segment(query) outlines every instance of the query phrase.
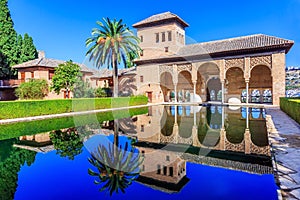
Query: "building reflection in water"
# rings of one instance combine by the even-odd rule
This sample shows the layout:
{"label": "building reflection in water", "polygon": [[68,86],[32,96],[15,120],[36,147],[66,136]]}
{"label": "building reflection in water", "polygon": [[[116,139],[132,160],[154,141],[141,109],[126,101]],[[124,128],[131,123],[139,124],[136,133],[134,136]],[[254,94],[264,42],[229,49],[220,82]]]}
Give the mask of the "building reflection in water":
{"label": "building reflection in water", "polygon": [[[273,173],[270,156],[270,149],[268,141],[264,109],[247,107],[243,108],[235,107],[212,106],[208,107],[194,106],[154,106],[149,108],[148,114],[140,115],[133,117],[119,120],[119,131],[130,137],[136,138],[138,142],[133,144],[144,158],[140,166],[141,171],[137,181],[142,184],[168,193],[179,192],[189,181],[187,174],[186,162],[188,162],[231,169],[259,174],[268,174]],[[20,137],[21,144],[28,146],[35,146],[34,150],[39,152],[53,150],[49,137],[43,134],[41,135]],[[100,134],[109,135],[108,132],[113,135],[113,122],[102,122],[102,131],[94,130],[95,135]],[[47,149],[37,149],[37,143],[43,144],[40,146],[47,146]],[[89,140],[90,136],[83,139],[83,141]],[[93,130],[90,126],[89,130]]]}
{"label": "building reflection in water", "polygon": [[265,114],[263,109],[249,108],[229,108],[221,106],[202,107],[196,106],[172,106],[168,107],[160,106],[151,107],[151,115],[140,115],[135,123],[138,141],[135,145],[140,151],[145,158],[142,167],[142,171],[138,180],[144,184],[166,192],[179,192],[189,180],[186,175],[186,162],[190,162],[194,163],[233,169],[252,173],[263,174],[272,173],[271,161],[270,156],[265,119]]}
{"label": "building reflection in water", "polygon": [[250,154],[270,156],[270,149],[268,143],[264,109],[250,108],[239,108],[235,110],[230,110],[229,108],[221,106],[202,107],[188,106],[171,106],[169,107],[157,106],[152,108],[153,116],[145,115],[138,116],[136,129],[138,140],[141,142],[149,142],[159,144],[182,144],[212,150],[240,152],[246,154]]}

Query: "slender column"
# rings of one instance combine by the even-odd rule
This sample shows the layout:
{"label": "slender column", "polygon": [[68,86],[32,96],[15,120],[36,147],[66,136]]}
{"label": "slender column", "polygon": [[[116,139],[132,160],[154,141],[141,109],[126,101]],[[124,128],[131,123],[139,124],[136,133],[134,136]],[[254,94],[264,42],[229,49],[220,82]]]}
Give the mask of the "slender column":
{"label": "slender column", "polygon": [[194,126],[197,126],[197,122],[196,113],[194,110]]}
{"label": "slender column", "polygon": [[175,97],[175,102],[177,102],[177,84],[174,85]]}
{"label": "slender column", "polygon": [[222,129],[226,128],[225,127],[225,109],[222,105]]}
{"label": "slender column", "polygon": [[246,80],[246,104],[250,103],[249,102],[249,80]]}
{"label": "slender column", "polygon": [[249,129],[249,107],[246,107],[246,129]]}
{"label": "slender column", "polygon": [[197,101],[196,100],[196,83],[198,82],[194,81],[193,82],[193,87],[194,85],[193,92],[193,102]]}
{"label": "slender column", "polygon": [[179,106],[175,105],[175,120],[173,128],[173,133],[172,133],[174,136],[175,141],[174,142],[176,145],[178,142],[178,136],[179,132],[177,119],[178,113],[178,107]]}
{"label": "slender column", "polygon": [[222,89],[222,104],[224,104],[225,100],[225,82],[224,79],[221,83]]}
{"label": "slender column", "polygon": [[179,106],[175,105],[175,123],[177,126],[177,119],[178,111],[178,107]]}

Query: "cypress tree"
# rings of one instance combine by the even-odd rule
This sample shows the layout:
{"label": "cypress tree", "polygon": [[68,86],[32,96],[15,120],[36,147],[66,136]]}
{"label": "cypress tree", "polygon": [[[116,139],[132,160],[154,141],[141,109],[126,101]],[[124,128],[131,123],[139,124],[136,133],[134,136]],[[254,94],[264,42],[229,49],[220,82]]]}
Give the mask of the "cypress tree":
{"label": "cypress tree", "polygon": [[7,59],[5,55],[0,51],[0,80],[2,79],[6,79],[10,76],[11,72],[10,70],[11,68],[9,67]]}
{"label": "cypress tree", "polygon": [[18,35],[14,28],[14,24],[12,19],[10,13],[8,6],[8,0],[0,0],[0,79],[7,79],[17,75],[15,70],[11,69],[11,66],[37,58],[38,54],[36,49],[33,43],[33,39],[26,33],[23,40],[22,35]]}
{"label": "cypress tree", "polygon": [[38,57],[38,54],[35,46],[34,45],[32,37],[31,37],[26,33],[25,32],[23,41],[22,46],[21,62],[25,62],[31,60],[32,60]]}
{"label": "cypress tree", "polygon": [[14,26],[7,3],[7,0],[0,0],[0,49],[1,51],[7,58],[8,63],[10,66],[18,62],[18,58],[16,56],[16,52],[17,48],[15,48],[16,43],[17,39],[17,34],[13,26]]}

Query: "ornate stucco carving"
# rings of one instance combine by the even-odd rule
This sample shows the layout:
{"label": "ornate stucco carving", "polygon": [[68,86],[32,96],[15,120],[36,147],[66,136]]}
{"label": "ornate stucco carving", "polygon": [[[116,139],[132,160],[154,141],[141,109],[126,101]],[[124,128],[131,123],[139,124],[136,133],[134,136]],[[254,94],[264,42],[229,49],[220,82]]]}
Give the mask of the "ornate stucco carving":
{"label": "ornate stucco carving", "polygon": [[160,65],[159,68],[159,73],[160,75],[165,72],[169,72],[173,77],[174,73],[173,65]]}
{"label": "ornate stucco carving", "polygon": [[225,60],[225,70],[226,72],[229,68],[233,67],[237,67],[241,68],[244,72],[244,58],[232,58],[234,59],[229,59]]}
{"label": "ornate stucco carving", "polygon": [[250,62],[250,67],[251,69],[256,66],[259,65],[265,65],[269,67],[270,69],[272,66],[272,60],[271,56],[258,56],[256,57],[251,57]]}
{"label": "ornate stucco carving", "polygon": [[182,65],[178,65],[177,68],[178,73],[182,72],[183,71],[189,71],[191,74],[192,70],[192,64],[186,64]]}

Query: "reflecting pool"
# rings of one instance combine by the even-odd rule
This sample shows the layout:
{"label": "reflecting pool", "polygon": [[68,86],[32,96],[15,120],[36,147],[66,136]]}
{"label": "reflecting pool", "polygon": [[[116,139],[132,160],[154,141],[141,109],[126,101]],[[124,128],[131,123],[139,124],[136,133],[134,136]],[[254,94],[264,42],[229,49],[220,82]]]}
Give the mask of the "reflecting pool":
{"label": "reflecting pool", "polygon": [[31,130],[42,130],[39,134],[35,131],[31,134],[26,130],[13,131],[13,126],[26,128],[26,124],[19,125],[15,124],[0,126],[0,193],[1,199],[29,200],[42,199],[169,199],[277,199],[277,187],[274,179],[267,134],[264,109],[214,106],[207,107],[193,106],[154,106],[139,112],[132,112],[127,115],[107,115],[107,117],[91,116],[77,117],[73,119],[73,123],[67,123],[63,126],[60,122],[68,119],[60,119],[60,121],[38,121],[30,124]]}

